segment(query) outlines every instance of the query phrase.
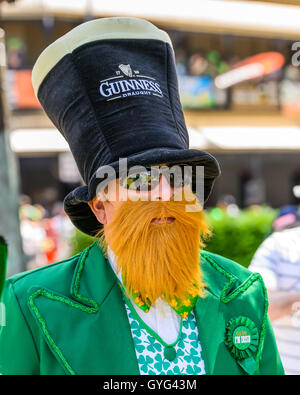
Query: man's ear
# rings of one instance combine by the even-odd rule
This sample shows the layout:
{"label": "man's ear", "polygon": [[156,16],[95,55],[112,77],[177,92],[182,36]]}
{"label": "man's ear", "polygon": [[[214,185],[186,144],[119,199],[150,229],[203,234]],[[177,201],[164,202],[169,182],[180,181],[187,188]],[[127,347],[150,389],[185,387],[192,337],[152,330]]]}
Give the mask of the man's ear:
{"label": "man's ear", "polygon": [[88,202],[90,208],[96,217],[99,222],[103,224],[106,224],[107,222],[106,214],[103,202],[100,200],[99,200],[97,196],[92,200],[93,201]]}

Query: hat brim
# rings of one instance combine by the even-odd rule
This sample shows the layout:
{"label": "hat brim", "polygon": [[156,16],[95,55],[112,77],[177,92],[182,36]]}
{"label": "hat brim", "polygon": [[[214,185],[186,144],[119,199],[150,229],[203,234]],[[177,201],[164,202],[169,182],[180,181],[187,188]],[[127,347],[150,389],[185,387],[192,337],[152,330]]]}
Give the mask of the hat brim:
{"label": "hat brim", "polygon": [[[216,159],[210,154],[206,152],[194,149],[182,149],[156,148],[138,153],[127,157],[127,168],[134,166],[148,166],[157,165],[165,163],[172,164],[184,164],[192,167],[193,180],[192,185],[193,192],[197,195],[196,187],[197,177],[201,177],[200,183],[202,180],[202,173],[196,173],[196,166],[204,166],[204,188],[201,194],[205,203],[209,197],[215,180],[221,173],[219,165]],[[64,199],[64,209],[75,227],[84,233],[93,236],[104,226],[98,221],[87,203],[93,199],[96,195],[97,187],[102,180],[99,176],[99,172],[95,172],[90,180],[89,185],[79,187],[70,192]],[[119,173],[119,161],[116,161],[106,166],[111,166],[115,171],[117,177]],[[104,180],[109,181],[109,176],[106,176]]]}

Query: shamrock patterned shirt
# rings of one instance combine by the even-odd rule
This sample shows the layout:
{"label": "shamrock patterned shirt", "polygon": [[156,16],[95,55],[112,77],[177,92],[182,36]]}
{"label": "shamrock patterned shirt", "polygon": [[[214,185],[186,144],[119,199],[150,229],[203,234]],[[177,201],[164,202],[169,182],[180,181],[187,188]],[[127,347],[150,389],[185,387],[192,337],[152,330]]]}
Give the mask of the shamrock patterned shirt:
{"label": "shamrock patterned shirt", "polygon": [[176,357],[171,361],[164,357],[164,345],[154,336],[142,326],[136,316],[130,309],[125,300],[125,305],[130,325],[140,372],[141,375],[201,375],[205,374],[205,370],[204,361],[202,357],[202,350],[198,336],[198,332],[195,317],[192,310],[187,318],[183,319],[182,324],[182,330],[180,338],[174,348],[176,351]]}

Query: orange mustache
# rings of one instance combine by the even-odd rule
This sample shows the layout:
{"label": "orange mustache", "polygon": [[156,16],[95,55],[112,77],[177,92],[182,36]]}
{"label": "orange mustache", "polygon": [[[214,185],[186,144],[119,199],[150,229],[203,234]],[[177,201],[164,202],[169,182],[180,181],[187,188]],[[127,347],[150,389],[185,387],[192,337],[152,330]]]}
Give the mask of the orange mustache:
{"label": "orange mustache", "polygon": [[[204,241],[211,233],[206,222],[204,213],[194,194],[187,190],[181,201],[176,201],[175,195],[170,201],[124,201],[115,214],[114,219],[97,234],[102,248],[106,249],[107,243],[115,254],[117,274],[122,269],[123,282],[129,293],[139,292],[144,300],[153,304],[157,298],[162,297],[169,302],[176,297],[183,300],[189,292],[203,297],[204,282],[200,266],[199,250],[204,247]],[[190,212],[185,210],[188,204],[193,204],[194,210]]]}

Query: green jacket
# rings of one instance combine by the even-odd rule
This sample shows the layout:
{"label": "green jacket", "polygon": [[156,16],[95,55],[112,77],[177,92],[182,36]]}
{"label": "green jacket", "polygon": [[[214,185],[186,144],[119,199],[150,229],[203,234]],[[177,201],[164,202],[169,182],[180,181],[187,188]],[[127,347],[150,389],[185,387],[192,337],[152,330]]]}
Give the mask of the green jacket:
{"label": "green jacket", "polygon": [[[95,242],[89,248],[67,260],[16,275],[7,280],[2,299],[6,312],[6,325],[0,329],[0,373],[5,374],[44,375],[83,374],[117,375],[139,375],[139,370],[129,324],[117,277],[99,247]],[[203,251],[201,255],[202,268],[207,286],[207,296],[203,299],[199,298],[194,309],[207,374],[242,374],[253,373],[253,367],[241,364],[224,343],[226,326],[230,320],[243,316],[248,318],[254,322],[259,334],[259,342],[253,353],[256,374],[284,374],[271,327],[267,314],[267,306],[266,291],[260,276],[221,256]]]}

